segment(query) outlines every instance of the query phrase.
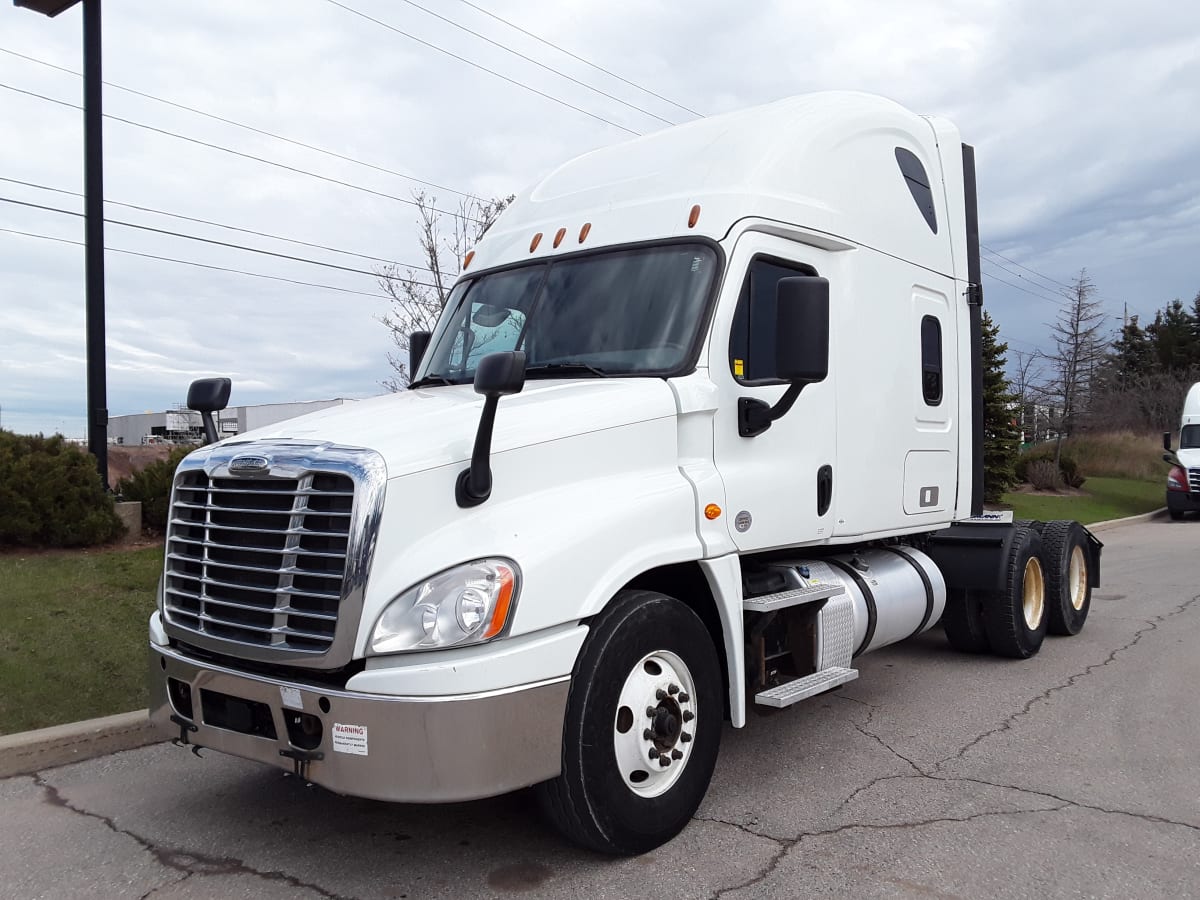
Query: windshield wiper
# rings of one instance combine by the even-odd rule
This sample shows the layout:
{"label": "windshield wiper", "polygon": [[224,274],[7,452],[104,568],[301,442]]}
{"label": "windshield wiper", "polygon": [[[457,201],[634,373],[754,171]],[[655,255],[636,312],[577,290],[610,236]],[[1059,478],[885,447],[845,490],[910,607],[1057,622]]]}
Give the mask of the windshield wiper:
{"label": "windshield wiper", "polygon": [[553,377],[569,374],[581,374],[585,373],[605,378],[609,373],[605,370],[583,362],[573,361],[566,361],[562,362],[547,363],[526,367],[526,377],[548,376]]}
{"label": "windshield wiper", "polygon": [[444,385],[453,385],[458,383],[440,375],[429,375],[408,384],[409,389],[413,389],[437,384]]}

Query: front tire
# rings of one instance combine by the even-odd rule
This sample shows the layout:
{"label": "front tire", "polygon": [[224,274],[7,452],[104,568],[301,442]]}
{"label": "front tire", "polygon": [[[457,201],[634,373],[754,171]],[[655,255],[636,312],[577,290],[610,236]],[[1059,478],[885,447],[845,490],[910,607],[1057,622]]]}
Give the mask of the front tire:
{"label": "front tire", "polygon": [[678,600],[651,591],[625,590],[593,621],[573,673],[565,720],[561,775],[537,787],[540,804],[554,825],[574,842],[597,851],[614,854],[639,854],[654,849],[677,835],[689,822],[706,792],[715,765],[723,719],[722,679],[717,654],[707,629],[694,612]]}

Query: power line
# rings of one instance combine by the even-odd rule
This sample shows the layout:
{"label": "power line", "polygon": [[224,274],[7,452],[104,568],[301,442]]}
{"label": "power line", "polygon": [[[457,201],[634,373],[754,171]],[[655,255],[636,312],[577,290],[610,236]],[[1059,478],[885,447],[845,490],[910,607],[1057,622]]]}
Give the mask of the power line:
{"label": "power line", "polygon": [[703,114],[687,107],[623,77],[552,42],[468,0],[459,0],[464,4],[491,18],[504,24],[547,46],[552,48],[590,67],[643,92],[696,117],[703,118]]}
{"label": "power line", "polygon": [[678,124],[653,112],[626,101],[618,97],[509,47],[456,21],[431,10],[412,0],[402,0],[402,2],[492,45],[584,88],[623,105],[630,109],[648,116],[668,125]]}
{"label": "power line", "polygon": [[1043,279],[1068,290],[1073,290],[1074,286],[1071,285],[1045,275],[1009,257],[1002,254],[990,247],[981,243],[980,248],[1017,266]]}
{"label": "power line", "polygon": [[[104,222],[120,226],[242,251],[255,253],[295,262],[300,262],[355,274],[360,274],[413,285],[435,288],[433,284],[336,264],[203,237],[124,221],[105,217]],[[83,218],[84,214],[73,211],[0,196],[0,201],[25,207]]]}
{"label": "power line", "polygon": [[1048,292],[1053,292],[1059,300],[1063,299],[1058,294],[1058,290],[1030,280],[1020,273],[997,261],[986,257],[981,257],[981,261],[1006,272],[1015,277],[1020,279],[1039,291]]}
{"label": "power line", "polygon": [[[207,111],[108,81],[103,81],[105,86],[230,125],[338,159],[418,183],[427,187],[450,192],[468,199],[480,199],[476,195],[422,179],[382,166],[351,157],[340,153],[218,115]],[[0,51],[36,64],[79,77],[83,75],[71,69],[0,46]]]}
{"label": "power line", "polygon": [[[202,146],[306,176],[383,198],[393,200],[413,206],[419,206],[417,201],[380,191],[353,183],[334,178],[202,140],[104,112],[104,118]],[[82,111],[82,106],[55,98],[0,82],[0,88],[62,106]],[[431,206],[430,210],[445,215],[459,215],[450,211]],[[464,216],[467,221],[478,224],[479,220]]]}
{"label": "power line", "polygon": [[[105,246],[105,252],[120,253],[144,258],[212,270],[283,282],[295,285],[319,288],[328,290],[380,299],[389,299],[386,295],[361,291],[325,284],[308,282],[276,276],[168,257],[131,250]],[[0,227],[0,232],[77,246],[84,246],[84,242]]]}
{"label": "power line", "polygon": [[[1028,294],[1041,300],[1059,303],[1064,302],[1063,298],[1055,298],[1046,294],[1036,293],[1028,288],[1021,285],[1006,280],[990,272],[983,272],[985,276],[991,279]],[[991,261],[985,260],[981,262],[989,263]]]}
{"label": "power line", "polygon": [[326,2],[432,49],[533,93],[594,119],[636,136],[641,133],[577,106],[522,82],[507,76],[446,49],[417,37],[390,24],[346,5],[336,0],[326,0]]}
{"label": "power line", "polygon": [[[145,206],[117,201],[105,198],[105,203],[111,205],[154,214],[204,225],[279,241],[408,269],[433,272],[428,267],[402,263],[388,259],[270,233],[167,211]],[[0,176],[0,181],[79,198],[85,197],[82,193],[7,177]]]}

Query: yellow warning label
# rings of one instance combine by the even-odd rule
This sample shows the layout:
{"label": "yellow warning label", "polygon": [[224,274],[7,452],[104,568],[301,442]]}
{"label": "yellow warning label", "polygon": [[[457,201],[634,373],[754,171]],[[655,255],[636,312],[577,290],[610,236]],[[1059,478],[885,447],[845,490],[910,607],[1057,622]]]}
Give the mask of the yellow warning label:
{"label": "yellow warning label", "polygon": [[733,370],[736,377],[743,377],[744,373],[744,361],[740,359],[735,359],[733,362]]}

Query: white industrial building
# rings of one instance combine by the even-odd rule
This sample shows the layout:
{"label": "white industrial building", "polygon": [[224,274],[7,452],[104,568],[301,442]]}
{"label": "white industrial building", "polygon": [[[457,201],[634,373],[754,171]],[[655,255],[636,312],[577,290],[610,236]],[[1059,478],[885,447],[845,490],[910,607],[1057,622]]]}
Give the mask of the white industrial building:
{"label": "white industrial building", "polygon": [[[171,442],[199,442],[202,438],[203,432],[199,413],[181,408],[164,411],[110,417],[108,432],[109,443],[138,445],[146,443]],[[342,398],[333,399],[231,407],[217,413],[217,426],[220,437],[227,437],[331,407],[355,401]]]}

